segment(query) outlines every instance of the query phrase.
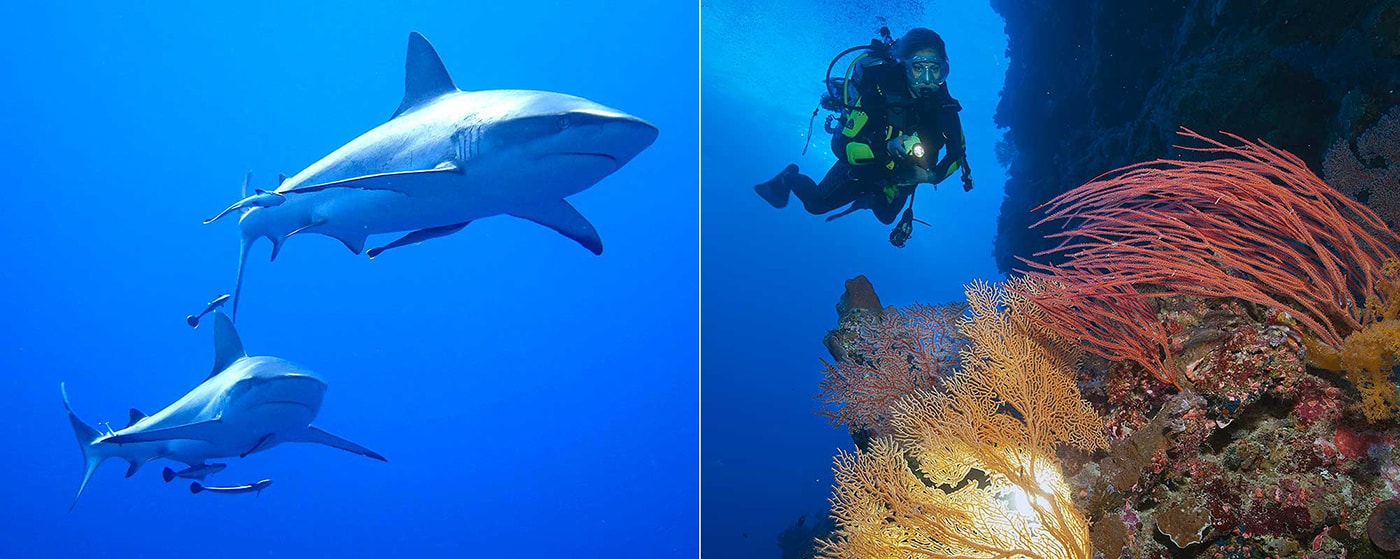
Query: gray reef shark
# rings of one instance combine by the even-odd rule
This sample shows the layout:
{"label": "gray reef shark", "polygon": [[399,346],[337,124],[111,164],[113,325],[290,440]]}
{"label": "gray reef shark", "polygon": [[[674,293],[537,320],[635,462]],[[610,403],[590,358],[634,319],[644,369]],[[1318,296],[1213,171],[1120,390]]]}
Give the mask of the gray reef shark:
{"label": "gray reef shark", "polygon": [[338,239],[355,255],[363,253],[368,235],[408,232],[396,240],[367,252],[371,259],[386,250],[456,233],[475,219],[508,214],[551,228],[599,255],[603,245],[594,227],[564,199],[586,189],[618,170],[654,142],[659,130],[647,121],[582,98],[553,92],[521,90],[461,91],[455,84],[433,46],[419,33],[411,32],[408,42],[404,99],[388,121],[359,136],[293,176],[282,180],[274,191],[258,191],[246,197],[208,221],[239,210],[241,237],[239,264],[231,311],[236,319],[238,297],[250,245],[260,237],[271,240],[273,261],[288,238],[299,233],[317,233]]}
{"label": "gray reef shark", "polygon": [[72,409],[62,382],[60,386],[65,408],[84,456],[84,474],[69,511],[73,509],[97,467],[108,458],[120,458],[130,463],[126,475],[131,478],[144,463],[163,457],[195,467],[210,459],[250,455],[286,442],[319,443],[385,462],[386,458],[364,447],[310,425],[320,409],[327,383],[314,373],[278,357],[247,356],[230,317],[215,310],[215,358],[212,372],[203,382],[181,398],[150,417],[132,409],[129,426],[114,432],[101,433],[78,418]]}

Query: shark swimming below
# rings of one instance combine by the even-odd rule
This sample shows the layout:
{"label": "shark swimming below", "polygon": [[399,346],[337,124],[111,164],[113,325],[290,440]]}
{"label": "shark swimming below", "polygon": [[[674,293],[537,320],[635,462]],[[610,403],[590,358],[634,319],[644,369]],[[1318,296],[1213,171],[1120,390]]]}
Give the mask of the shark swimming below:
{"label": "shark swimming below", "polygon": [[396,240],[367,252],[371,259],[386,250],[456,233],[474,220],[505,214],[529,220],[561,233],[598,255],[603,249],[597,230],[564,198],[587,189],[621,168],[654,142],[659,130],[645,120],[579,97],[544,91],[514,90],[462,91],[457,87],[434,48],[419,32],[409,34],[404,99],[392,117],[279,184],[275,191],[258,191],[244,198],[205,223],[238,211],[241,237],[238,271],[230,313],[236,318],[241,283],[250,245],[259,238],[270,239],[274,261],[288,237],[307,232],[337,238],[355,255],[363,253],[368,235],[407,232]]}
{"label": "shark swimming below", "polygon": [[287,442],[319,443],[385,462],[386,458],[360,445],[331,434],[311,425],[321,406],[327,383],[313,372],[276,357],[247,355],[230,317],[215,310],[215,358],[212,372],[205,380],[180,399],[149,417],[133,409],[129,426],[114,432],[102,433],[80,420],[71,408],[64,385],[60,384],[64,405],[84,458],[84,475],[69,511],[76,505],[95,470],[107,459],[119,458],[128,462],[127,478],[133,476],[144,463],[163,457],[196,468],[211,459],[237,456],[242,458]]}

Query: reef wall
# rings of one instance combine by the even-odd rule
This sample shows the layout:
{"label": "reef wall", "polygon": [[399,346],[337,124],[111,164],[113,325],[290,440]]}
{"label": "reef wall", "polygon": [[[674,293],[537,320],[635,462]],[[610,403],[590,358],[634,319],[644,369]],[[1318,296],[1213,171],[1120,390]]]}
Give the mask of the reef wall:
{"label": "reef wall", "polygon": [[1027,229],[1038,219],[1034,207],[1105,172],[1131,163],[1183,155],[1172,148],[1179,126],[1207,134],[1225,131],[1267,142],[1298,155],[1318,174],[1377,210],[1393,226],[1400,212],[1400,156],[1400,114],[1385,118],[1400,102],[1400,0],[1318,2],[1311,0],[1182,0],[1139,2],[1096,0],[992,0],[992,6],[1006,21],[1009,67],[995,122],[1008,131],[997,155],[1009,174],[994,249],[998,266],[1003,272],[1022,267],[1016,259],[1049,247],[1044,231]]}

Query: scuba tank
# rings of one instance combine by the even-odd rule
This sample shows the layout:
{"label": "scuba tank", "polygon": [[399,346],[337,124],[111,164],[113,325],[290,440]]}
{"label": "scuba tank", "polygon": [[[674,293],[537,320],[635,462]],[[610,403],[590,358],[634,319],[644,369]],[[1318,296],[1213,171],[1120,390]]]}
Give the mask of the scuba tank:
{"label": "scuba tank", "polygon": [[[850,113],[856,108],[854,104],[860,95],[858,88],[868,73],[884,71],[896,65],[890,52],[894,42],[888,27],[880,27],[879,37],[872,39],[868,45],[859,45],[845,49],[836,55],[829,64],[824,80],[825,90],[812,114],[809,125],[806,143],[802,152],[804,156],[810,144],[810,138],[815,116],[824,109],[833,113],[827,116],[823,128],[830,134],[834,134],[845,126]],[[833,76],[832,73],[839,61],[848,55],[859,51],[864,51],[853,59],[842,76]]]}

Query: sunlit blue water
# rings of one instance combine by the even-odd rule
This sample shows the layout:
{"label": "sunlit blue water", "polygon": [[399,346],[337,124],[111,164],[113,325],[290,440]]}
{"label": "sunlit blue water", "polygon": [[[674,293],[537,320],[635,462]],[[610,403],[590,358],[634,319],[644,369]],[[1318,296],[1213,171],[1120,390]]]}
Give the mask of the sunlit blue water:
{"label": "sunlit blue water", "polygon": [[[5,197],[0,202],[0,398],[7,421],[0,459],[0,557],[694,557],[696,546],[697,197],[696,192],[697,16],[693,4],[548,1],[544,2],[283,3],[279,2],[161,3],[62,2],[11,6],[0,23],[0,146]],[[288,444],[238,460],[211,481],[231,484],[271,477],[276,483],[260,496],[190,495],[186,483],[163,484],[160,461],[123,480],[124,462],[105,463],[72,513],[66,512],[81,473],[79,451],[58,397],[63,380],[81,418],[124,426],[129,406],[153,413],[204,379],[212,363],[211,328],[188,329],[183,317],[232,287],[238,241],[234,219],[205,226],[200,222],[237,199],[244,171],[253,170],[254,187],[267,188],[389,117],[402,100],[405,45],[410,30],[425,33],[462,89],[540,89],[579,95],[647,119],[661,130],[657,142],[619,172],[569,200],[598,228],[606,250],[598,257],[544,227],[506,216],[481,220],[456,235],[389,252],[375,261],[352,255],[338,241],[313,234],[292,238],[274,264],[261,243],[251,257],[237,323],[250,353],[281,356],[317,371],[330,385],[316,424],[389,457],[385,464],[322,446]]]}
{"label": "sunlit blue water", "polygon": [[[706,0],[702,10],[702,151],[703,363],[702,546],[705,556],[736,558],[777,557],[776,535],[802,515],[823,511],[830,492],[832,459],[838,448],[854,448],[849,435],[813,413],[821,375],[822,335],[836,324],[835,305],[848,278],[868,275],[885,305],[960,300],[963,286],[974,278],[999,279],[990,251],[1005,178],[992,151],[1001,134],[992,120],[1006,68],[1003,22],[984,2],[741,2],[734,0]],[[951,64],[949,87],[960,102],[976,189],[964,194],[956,179],[918,190],[916,213],[934,227],[918,226],[906,249],[888,245],[889,228],[864,211],[829,223],[804,212],[796,201],[783,210],[774,210],[753,193],[751,186],[774,176],[786,163],[797,162],[805,172],[819,179],[834,159],[819,114],[813,144],[806,157],[800,156],[809,117],[822,90],[821,80],[832,56],[847,47],[868,43],[883,23],[898,37],[911,26],[931,27],[945,39]]]}

